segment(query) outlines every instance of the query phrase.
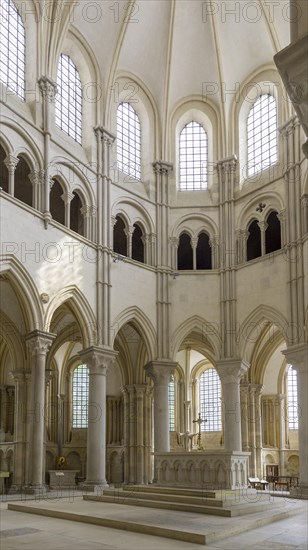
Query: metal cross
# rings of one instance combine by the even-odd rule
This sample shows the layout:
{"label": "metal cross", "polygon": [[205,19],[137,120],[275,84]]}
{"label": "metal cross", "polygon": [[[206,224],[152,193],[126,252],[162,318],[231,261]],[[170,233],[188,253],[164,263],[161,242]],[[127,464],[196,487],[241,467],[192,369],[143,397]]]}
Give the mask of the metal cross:
{"label": "metal cross", "polygon": [[202,423],[207,422],[207,419],[203,419],[201,418],[201,414],[199,411],[198,418],[195,420],[193,420],[193,423],[197,423],[198,425],[198,437],[197,442],[198,446],[198,450],[203,450],[203,447],[201,443],[201,427]]}

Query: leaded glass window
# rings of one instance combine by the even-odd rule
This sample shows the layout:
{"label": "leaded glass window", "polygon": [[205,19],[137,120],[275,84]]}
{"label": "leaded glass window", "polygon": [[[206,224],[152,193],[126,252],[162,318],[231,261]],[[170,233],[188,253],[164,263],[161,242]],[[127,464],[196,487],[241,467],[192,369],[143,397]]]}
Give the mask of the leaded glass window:
{"label": "leaded glass window", "polygon": [[199,385],[199,399],[201,418],[207,420],[207,422],[201,425],[201,431],[222,431],[221,410],[221,382],[216,370],[213,367],[204,371],[200,378]]}
{"label": "leaded glass window", "polygon": [[73,376],[73,400],[72,398],[73,406],[73,428],[88,428],[88,411],[89,389],[89,371],[87,365],[81,365],[74,369]]}
{"label": "leaded glass window", "polygon": [[248,176],[252,176],[255,174],[264,170],[277,162],[278,155],[277,146],[277,116],[276,101],[274,97],[270,95],[261,95],[255,102],[250,110],[247,122],[248,171]]}
{"label": "leaded glass window", "polygon": [[11,90],[23,100],[25,99],[25,29],[20,15],[17,9],[11,0],[0,0],[0,80],[5,86]]}
{"label": "leaded glass window", "polygon": [[137,180],[141,180],[141,125],[137,113],[129,103],[121,103],[117,110],[117,161],[118,169],[122,172]]}
{"label": "leaded glass window", "polygon": [[297,374],[296,370],[294,370],[292,366],[289,366],[287,373],[287,408],[288,426],[290,430],[298,430],[298,406],[297,383]]}
{"label": "leaded glass window", "polygon": [[82,133],[82,89],[79,74],[77,68],[69,56],[61,54],[58,67],[57,82],[57,91],[55,105],[55,109],[56,125],[63,131],[81,145]]}
{"label": "leaded glass window", "polygon": [[169,383],[168,391],[169,399],[169,431],[175,431],[175,383],[173,378],[172,378]]}
{"label": "leaded glass window", "polygon": [[207,135],[202,125],[196,122],[192,121],[183,128],[180,135],[179,151],[180,169],[180,190],[190,191],[193,190],[202,190],[207,189],[207,168],[208,144]]}

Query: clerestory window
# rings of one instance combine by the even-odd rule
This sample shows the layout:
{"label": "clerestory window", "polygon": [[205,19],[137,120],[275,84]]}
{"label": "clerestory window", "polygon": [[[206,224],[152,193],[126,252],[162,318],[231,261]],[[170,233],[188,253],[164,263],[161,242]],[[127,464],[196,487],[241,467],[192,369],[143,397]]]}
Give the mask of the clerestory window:
{"label": "clerestory window", "polygon": [[139,180],[141,179],[141,127],[138,115],[131,105],[128,103],[121,103],[117,110],[117,164],[120,171],[134,179]]}
{"label": "clerestory window", "polygon": [[207,170],[208,148],[207,134],[202,125],[194,121],[192,121],[183,128],[180,135],[179,148],[180,174],[180,190],[187,191],[203,190],[207,189]]}
{"label": "clerestory window", "polygon": [[74,139],[77,143],[81,144],[82,136],[82,91],[81,82],[77,68],[69,56],[61,54],[59,60],[57,78],[57,91],[55,105],[55,116],[57,126],[68,135]]}
{"label": "clerestory window", "polygon": [[274,97],[268,94],[264,94],[257,99],[251,108],[248,116],[247,123],[248,176],[252,176],[266,169],[276,163],[278,158],[277,139],[277,112],[276,101]]}
{"label": "clerestory window", "polygon": [[20,15],[12,0],[0,0],[0,80],[5,86],[11,90],[23,100],[25,99],[25,29]]}

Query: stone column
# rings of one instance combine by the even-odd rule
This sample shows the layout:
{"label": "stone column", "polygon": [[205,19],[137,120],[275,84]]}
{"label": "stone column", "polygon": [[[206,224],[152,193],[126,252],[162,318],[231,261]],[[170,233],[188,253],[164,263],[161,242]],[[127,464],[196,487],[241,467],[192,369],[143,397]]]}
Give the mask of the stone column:
{"label": "stone column", "polygon": [[248,402],[249,382],[245,381],[240,384],[241,409],[241,416],[242,438],[242,445],[243,451],[250,451],[249,440],[249,425],[248,418],[249,420],[248,406]]}
{"label": "stone column", "polygon": [[45,371],[47,354],[52,343],[56,336],[55,334],[47,333],[36,330],[27,335],[26,342],[29,351],[31,366],[31,410],[27,411],[31,418],[30,422],[32,427],[32,438],[30,444],[29,454],[30,468],[30,486],[27,490],[30,492],[40,492],[44,491],[44,439],[45,417]]}
{"label": "stone column", "polygon": [[308,386],[308,344],[306,343],[290,347],[289,349],[283,351],[287,361],[297,372],[298,409],[298,419],[299,425],[298,429],[299,445],[299,487],[295,487],[291,489],[291,496],[297,498],[308,499],[308,402],[307,398]]}
{"label": "stone column", "polygon": [[32,203],[34,208],[38,210],[41,210],[41,191],[42,183],[44,180],[44,171],[38,170],[33,170],[33,171],[29,173],[29,179],[32,185],[33,192],[32,195]]}
{"label": "stone column", "polygon": [[135,229],[133,226],[129,226],[126,230],[125,228],[125,234],[127,238],[127,254],[128,258],[132,258],[132,237]]}
{"label": "stone column", "polygon": [[304,236],[307,232],[308,234],[308,195],[304,195],[302,198],[301,203],[302,201],[302,223],[303,225],[302,230]]}
{"label": "stone column", "polygon": [[262,461],[261,459],[263,442],[262,441],[262,410],[261,399],[262,391],[264,390],[264,386],[261,384],[256,384],[255,395],[255,421],[256,443],[256,472],[257,476],[261,478],[263,477],[262,466]]}
{"label": "stone column", "polygon": [[61,195],[61,199],[62,199],[65,205],[65,226],[69,228],[70,228],[70,204],[74,197],[74,194],[70,192],[66,192]]}
{"label": "stone column", "polygon": [[24,409],[25,397],[25,373],[22,371],[13,371],[10,373],[15,385],[14,427],[14,441],[15,445],[14,458],[14,476],[13,481],[14,491],[19,490],[25,481],[24,470],[25,472],[24,463],[25,458],[24,453],[24,445],[25,437],[24,430],[25,424],[24,420],[25,407]]}
{"label": "stone column", "polygon": [[93,346],[79,353],[82,360],[89,367],[89,396],[88,419],[87,442],[87,474],[85,484],[85,488],[95,491],[101,490],[107,487],[106,476],[106,377],[108,369],[115,361],[117,353],[110,348]]}
{"label": "stone column", "polygon": [[167,362],[170,356],[170,316],[169,277],[171,269],[169,236],[170,232],[169,221],[170,208],[169,204],[170,178],[174,166],[163,161],[157,161],[153,163],[153,168],[156,175],[156,211],[157,245],[156,251],[157,271],[156,283],[157,293],[157,356]]}
{"label": "stone column", "polygon": [[44,144],[44,190],[43,209],[45,229],[47,228],[51,220],[50,207],[50,157],[51,121],[54,117],[54,103],[58,85],[46,76],[42,76],[38,81],[39,88],[42,96],[42,116],[43,122]]}
{"label": "stone column", "polygon": [[1,396],[1,423],[0,428],[1,426],[1,430],[4,434],[8,432],[7,428],[7,387],[6,385],[2,385],[0,386]]}
{"label": "stone column", "polygon": [[111,289],[110,276],[110,270],[112,254],[111,215],[110,187],[112,182],[111,177],[111,171],[110,158],[112,146],[116,137],[101,126],[94,128],[97,144],[97,236],[98,251],[96,281],[97,286],[96,299],[97,322],[98,330],[97,344],[103,346],[107,349],[111,348],[111,334],[110,325],[111,321],[110,314],[110,293]]}
{"label": "stone column", "polygon": [[13,196],[14,196],[14,177],[16,168],[18,163],[20,159],[16,157],[15,157],[11,154],[10,154],[5,158],[4,163],[8,170],[8,177],[9,175],[8,182],[8,193]]}
{"label": "stone column", "polygon": [[191,240],[191,245],[193,252],[193,270],[196,270],[197,268],[197,256],[196,252],[198,243],[198,237],[192,237]]}
{"label": "stone column", "polygon": [[145,366],[146,374],[152,378],[154,382],[154,452],[161,452],[170,451],[169,418],[169,402],[168,387],[171,376],[174,372],[178,363],[166,360],[155,360],[157,361],[152,361]]}
{"label": "stone column", "polygon": [[266,247],[265,236],[266,230],[268,226],[267,222],[263,221],[257,222],[260,229],[261,235],[261,254],[263,257],[266,253]]}
{"label": "stone column", "polygon": [[247,372],[249,368],[249,364],[245,361],[240,359],[226,359],[218,362],[216,367],[222,383],[223,404],[224,412],[224,445],[226,451],[242,451],[241,424],[240,393],[240,380]]}

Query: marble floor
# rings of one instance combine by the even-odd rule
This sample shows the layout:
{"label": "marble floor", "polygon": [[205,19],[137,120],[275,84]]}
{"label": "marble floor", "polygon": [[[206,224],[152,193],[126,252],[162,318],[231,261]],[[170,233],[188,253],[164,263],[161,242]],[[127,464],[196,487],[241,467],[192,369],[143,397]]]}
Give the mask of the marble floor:
{"label": "marble floor", "polygon": [[[266,526],[254,529],[239,535],[230,537],[205,546],[168,539],[160,537],[128,532],[110,528],[41,516],[8,510],[6,502],[2,502],[0,506],[1,516],[0,522],[1,550],[89,550],[186,550],[205,548],[209,550],[218,549],[231,550],[240,549],[267,550],[307,550],[308,542],[307,510],[282,521],[277,521]],[[237,517],[229,521],[240,521]]]}

